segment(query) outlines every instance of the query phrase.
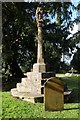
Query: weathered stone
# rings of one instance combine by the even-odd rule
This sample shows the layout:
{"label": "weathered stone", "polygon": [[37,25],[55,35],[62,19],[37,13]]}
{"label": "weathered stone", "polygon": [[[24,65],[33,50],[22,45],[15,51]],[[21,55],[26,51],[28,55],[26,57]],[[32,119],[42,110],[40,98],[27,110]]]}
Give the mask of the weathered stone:
{"label": "weathered stone", "polygon": [[21,83],[25,86],[27,85],[28,78],[26,77],[21,79]]}
{"label": "weathered stone", "polygon": [[19,99],[23,100],[34,103],[39,102],[43,102],[44,95],[38,94],[33,94],[25,92],[18,92],[16,88],[12,88],[14,89],[11,89],[11,93],[14,97],[21,98]]}
{"label": "weathered stone", "polygon": [[[22,78],[21,83],[17,83],[17,88],[18,92],[28,92],[33,94],[37,93],[38,94],[43,94],[44,92],[44,83],[46,82],[47,78],[53,77],[54,74],[48,73],[44,72],[46,73],[42,73],[38,72],[39,73],[33,72],[27,72],[27,77],[26,78]],[[42,81],[44,81],[43,83],[42,85]]]}
{"label": "weathered stone", "polygon": [[52,78],[48,79],[49,80],[45,83],[44,92],[44,100],[45,110],[52,111],[60,111],[64,109],[64,85],[62,81],[57,78]]}
{"label": "weathered stone", "polygon": [[33,65],[33,72],[46,72],[46,67],[45,63],[37,63]]}
{"label": "weathered stone", "polygon": [[[31,90],[31,85],[27,84],[25,87],[22,83],[17,83],[17,88],[18,92],[29,92],[30,93],[32,89]],[[28,88],[28,86],[29,86],[29,87]]]}
{"label": "weathered stone", "polygon": [[41,86],[40,81],[37,80],[39,79],[28,79],[27,82],[25,78],[24,80],[23,78],[22,83],[17,83],[17,88],[18,92],[28,92],[33,94],[37,93],[35,94],[41,94]]}
{"label": "weathered stone", "polygon": [[21,79],[21,83],[17,83],[17,91],[21,93],[23,92],[27,93],[36,94],[34,93],[39,94],[44,94],[44,85],[47,79],[51,77],[54,77],[54,73],[46,72],[43,73],[39,72],[27,72],[26,75],[27,77]]}
{"label": "weathered stone", "polygon": [[[27,72],[27,78],[30,79],[30,78],[34,79],[38,79],[38,81],[52,77],[54,77],[55,76],[53,72],[43,72],[45,73],[41,72],[37,72],[39,73],[33,72]],[[32,79],[32,81],[33,81],[33,80]]]}
{"label": "weathered stone", "polygon": [[[43,18],[43,11],[41,7],[37,7],[36,14],[36,18],[38,30],[38,42],[37,55],[37,63],[44,63],[43,52],[43,44],[42,46],[43,42],[42,30]],[[38,66],[40,67],[42,66]],[[41,68],[41,69],[42,69],[43,68]]]}

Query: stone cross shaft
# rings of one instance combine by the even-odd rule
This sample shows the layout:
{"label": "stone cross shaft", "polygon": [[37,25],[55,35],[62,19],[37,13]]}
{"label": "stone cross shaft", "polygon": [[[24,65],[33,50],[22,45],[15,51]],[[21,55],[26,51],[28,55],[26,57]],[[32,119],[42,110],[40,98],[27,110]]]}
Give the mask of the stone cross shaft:
{"label": "stone cross shaft", "polygon": [[42,49],[43,44],[42,31],[43,17],[43,11],[41,7],[37,7],[36,12],[36,18],[38,30],[38,43],[37,56],[37,63],[44,63],[43,54],[43,47]]}

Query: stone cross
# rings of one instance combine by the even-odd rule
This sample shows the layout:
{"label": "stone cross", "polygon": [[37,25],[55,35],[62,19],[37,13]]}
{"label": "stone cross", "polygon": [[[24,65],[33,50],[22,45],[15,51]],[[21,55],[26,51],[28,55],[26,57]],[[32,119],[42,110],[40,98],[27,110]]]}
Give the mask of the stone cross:
{"label": "stone cross", "polygon": [[36,12],[36,18],[38,30],[38,43],[37,56],[37,63],[44,63],[43,55],[43,51],[42,47],[43,45],[41,44],[43,44],[42,31],[43,17],[43,11],[41,7],[37,7]]}

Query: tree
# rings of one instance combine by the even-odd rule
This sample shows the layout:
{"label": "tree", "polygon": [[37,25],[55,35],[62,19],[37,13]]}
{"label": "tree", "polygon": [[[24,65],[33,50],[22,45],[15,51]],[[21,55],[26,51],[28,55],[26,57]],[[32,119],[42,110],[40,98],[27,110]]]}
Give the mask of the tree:
{"label": "tree", "polygon": [[78,70],[79,74],[80,72],[80,48],[78,48],[76,54],[75,52],[72,62],[71,60],[71,64],[74,68],[74,69]]}
{"label": "tree", "polygon": [[[41,6],[43,8],[44,12],[44,23],[43,30],[44,52],[45,61],[48,65],[49,64],[53,67],[49,69],[58,71],[59,69],[61,56],[63,52],[65,54],[69,52],[69,39],[67,39],[68,35],[70,34],[69,31],[69,27],[72,27],[73,23],[71,20],[72,11],[72,8],[75,9],[71,2],[58,3],[54,2],[48,3],[25,3],[11,2],[9,3],[5,2],[7,3],[2,3],[3,23],[3,43],[2,41],[3,49],[3,55],[2,53],[3,59],[3,65],[5,62],[5,73],[7,69],[11,69],[10,70],[13,75],[17,75],[17,74],[20,69],[20,67],[23,68],[24,66],[25,71],[29,71],[32,67],[33,63],[37,62],[36,61],[37,49],[37,38],[36,40],[37,32],[37,28],[36,24],[35,13],[37,6]],[[57,16],[57,23],[56,21],[51,23],[51,19],[55,18],[56,14]],[[20,73],[19,72],[18,77],[21,73],[21,70]],[[15,65],[16,65],[18,69],[16,69]],[[56,64],[55,62],[56,60]]]}
{"label": "tree", "polygon": [[[78,32],[73,35],[72,39],[73,43],[72,43],[75,48],[76,48],[76,52],[74,54],[73,58],[71,62],[71,66],[73,66],[77,71],[78,69],[79,74],[80,72],[80,30],[78,30]],[[80,22],[80,15],[78,14],[76,21],[77,24],[79,25]],[[77,9],[79,12],[80,8],[80,2],[77,6]],[[78,29],[79,27],[78,25]]]}
{"label": "tree", "polygon": [[[32,60],[34,56],[32,49],[35,50],[34,47],[35,47],[34,42],[34,36],[31,30],[31,27],[29,30],[30,23],[31,25],[30,20],[32,23],[32,14],[29,14],[29,13],[25,11],[25,5],[24,3],[20,4],[22,3],[3,3],[3,43],[2,41],[3,45],[3,60],[5,63],[5,68],[9,69],[8,65],[9,67],[10,65],[10,69],[11,73],[16,74],[18,74],[14,72],[19,72],[20,70],[19,65],[17,64],[19,64],[23,65],[25,61],[25,65],[27,63],[27,59],[29,59],[29,62],[32,56]],[[16,69],[14,67],[14,61],[16,65],[16,67],[19,67]],[[21,75],[23,76],[20,71],[19,76]],[[28,66],[30,67],[30,61]],[[32,42],[34,44],[29,44]],[[15,70],[19,69],[17,70],[19,71],[15,71]],[[27,22],[26,20],[27,18]],[[29,38],[29,42],[28,40]],[[34,23],[33,24],[34,26]]]}

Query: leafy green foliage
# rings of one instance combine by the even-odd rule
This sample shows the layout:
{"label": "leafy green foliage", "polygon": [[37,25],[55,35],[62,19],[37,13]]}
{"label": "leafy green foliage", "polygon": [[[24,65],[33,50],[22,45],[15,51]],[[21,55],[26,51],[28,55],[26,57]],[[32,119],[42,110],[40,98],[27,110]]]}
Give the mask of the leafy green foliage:
{"label": "leafy green foliage", "polygon": [[[74,68],[75,69],[78,70],[79,73],[80,73],[80,67],[79,67],[80,66],[80,45],[79,44],[80,44],[80,29],[79,29],[79,23],[80,23],[80,1],[76,8],[78,10],[78,16],[77,16],[77,19],[75,20],[78,25],[78,32],[74,34],[73,36],[70,43],[70,46],[73,47],[73,49],[76,48],[76,51],[74,54],[72,61],[71,61],[71,66],[73,66]],[[74,47],[73,47],[74,46]]]}
{"label": "leafy green foliage", "polygon": [[78,5],[77,4],[77,9],[80,10],[80,1]]}
{"label": "leafy green foliage", "polygon": [[[32,21],[31,17],[32,18],[31,14],[27,13],[23,8],[22,6],[26,7],[25,6],[23,2],[23,4],[19,3],[18,4],[16,3],[4,3],[3,6],[3,59],[4,59],[6,63],[10,64],[12,61],[13,60],[19,63],[22,63],[27,61],[27,56],[30,60],[32,56],[33,59],[33,54],[31,53],[34,53],[30,50],[32,48],[34,50],[35,45],[34,45],[34,35],[32,34],[32,30],[31,32],[29,28],[30,24],[30,21]],[[27,15],[28,17],[28,18],[26,17]],[[26,60],[24,59],[25,57],[26,59]],[[33,44],[29,44],[32,43],[33,43]],[[30,53],[29,50],[31,51]],[[29,38],[29,42],[28,40]]]}
{"label": "leafy green foliage", "polygon": [[53,112],[49,112],[44,110],[44,104],[40,103],[33,104],[25,101],[23,101],[13,98],[12,97],[9,92],[3,92],[2,97],[3,97],[2,106],[2,118],[78,118],[78,103],[70,104],[65,104],[64,107],[65,108],[64,111],[60,112],[61,111]]}

